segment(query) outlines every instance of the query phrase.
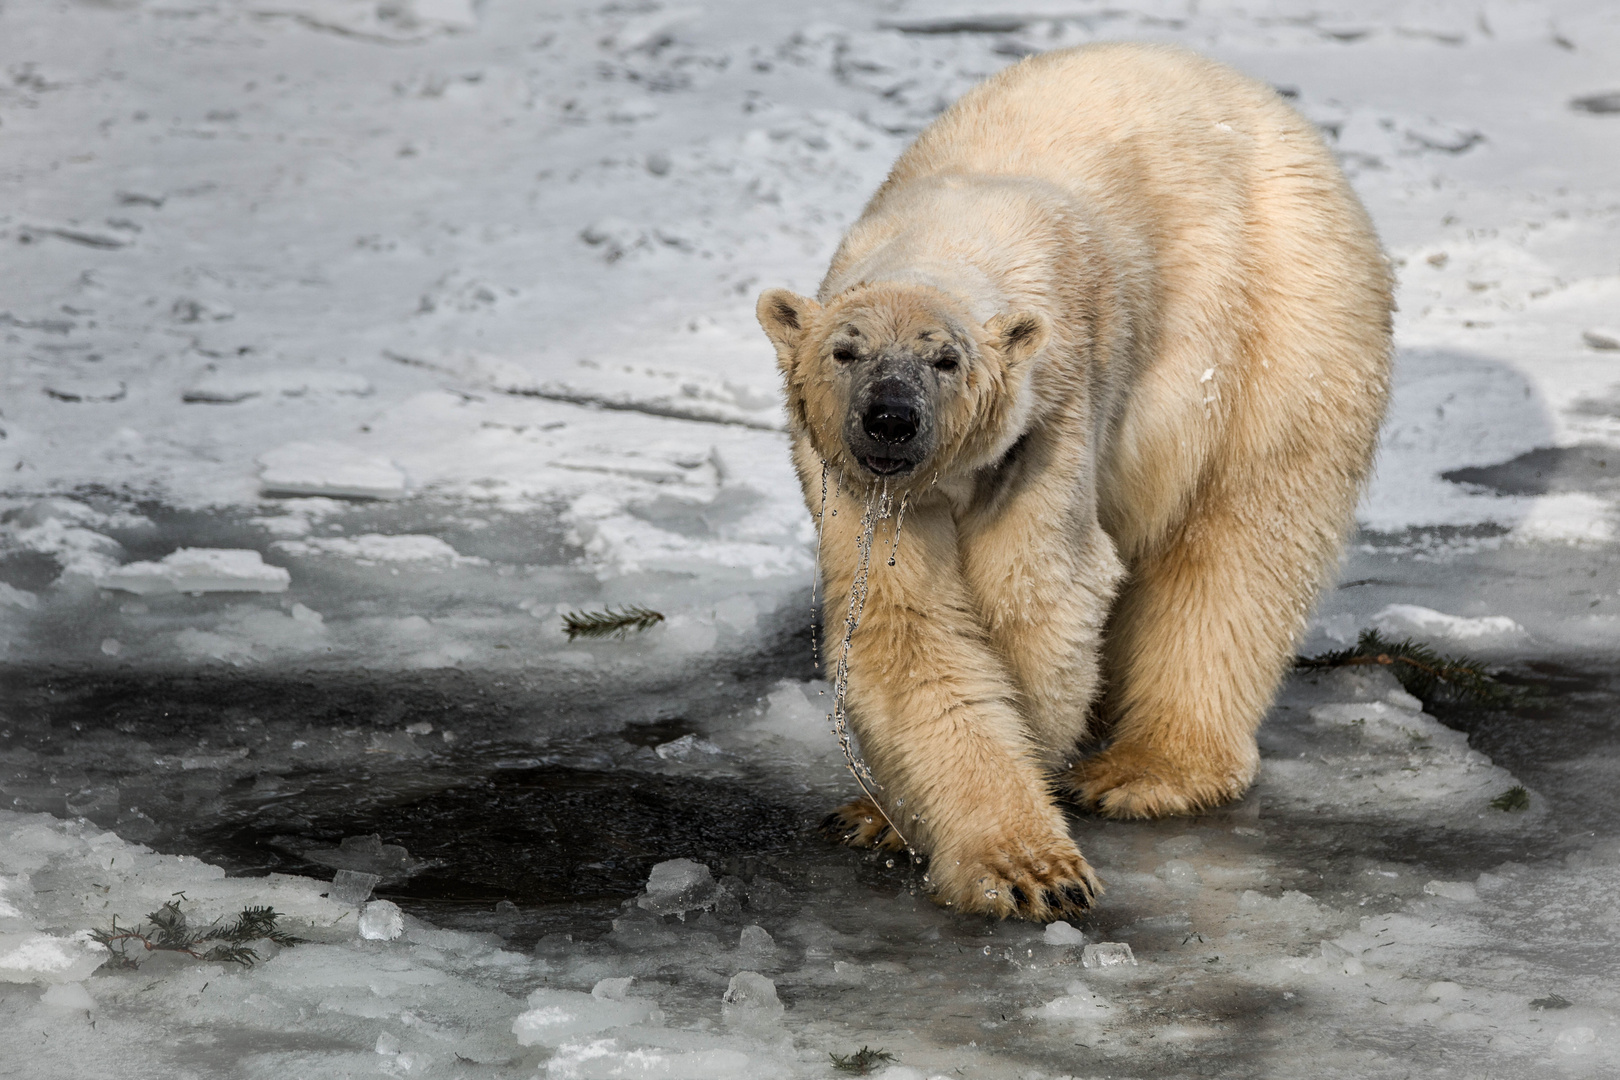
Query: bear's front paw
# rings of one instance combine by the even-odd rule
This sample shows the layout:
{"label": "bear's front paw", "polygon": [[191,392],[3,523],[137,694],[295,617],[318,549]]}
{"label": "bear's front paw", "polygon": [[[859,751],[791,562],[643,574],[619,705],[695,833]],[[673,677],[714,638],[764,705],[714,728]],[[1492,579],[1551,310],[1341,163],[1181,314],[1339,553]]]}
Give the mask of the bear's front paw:
{"label": "bear's front paw", "polygon": [[823,820],[820,829],[823,835],[837,842],[853,847],[897,851],[903,848],[904,844],[878,806],[869,797],[863,796],[836,809]]}
{"label": "bear's front paw", "polygon": [[1074,766],[1065,779],[1067,787],[1078,803],[1111,818],[1140,819],[1187,814],[1209,809],[1241,796],[1252,783],[1259,761],[1233,761],[1226,767],[1204,760],[1181,762],[1168,756],[1118,744]]}
{"label": "bear's front paw", "polygon": [[1103,889],[1092,868],[1068,838],[1037,847],[1018,841],[988,851],[973,859],[932,859],[929,875],[935,880],[935,897],[941,904],[963,911],[1042,922],[1080,917],[1091,907]]}

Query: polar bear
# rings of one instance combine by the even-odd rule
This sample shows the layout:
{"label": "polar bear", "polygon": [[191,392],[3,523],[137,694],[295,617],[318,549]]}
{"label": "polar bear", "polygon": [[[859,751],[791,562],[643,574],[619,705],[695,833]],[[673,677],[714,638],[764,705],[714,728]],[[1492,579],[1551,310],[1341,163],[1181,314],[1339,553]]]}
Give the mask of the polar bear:
{"label": "polar bear", "polygon": [[[1257,733],[1319,586],[1333,569],[1373,454],[1387,395],[1391,349],[1392,275],[1368,217],[1315,130],[1268,86],[1178,48],[1112,43],[1032,56],[972,89],[907,148],[842,242],[814,300],[773,288],[756,305],[785,380],[793,455],[811,513],[818,513],[828,663],[843,644],[847,612],[860,614],[847,651],[847,710],[873,783],[828,823],[850,845],[912,848],[929,858],[928,878],[939,901],[960,910],[1049,921],[1087,908],[1100,889],[1055,799],[1060,791],[1107,816],[1137,818],[1193,812],[1241,796],[1258,773]],[[869,570],[862,575],[862,517],[877,518]],[[1076,762],[1082,739],[1101,735],[1107,746]],[[889,514],[866,513],[885,491]]]}

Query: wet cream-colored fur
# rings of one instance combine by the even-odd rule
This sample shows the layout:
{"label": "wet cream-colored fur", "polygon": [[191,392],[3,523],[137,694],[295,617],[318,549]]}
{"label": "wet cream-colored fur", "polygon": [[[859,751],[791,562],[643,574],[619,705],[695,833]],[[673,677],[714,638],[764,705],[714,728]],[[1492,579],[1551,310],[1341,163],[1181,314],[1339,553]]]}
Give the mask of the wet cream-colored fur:
{"label": "wet cream-colored fur", "polygon": [[[1196,811],[1242,795],[1258,771],[1256,736],[1318,587],[1333,568],[1372,454],[1386,399],[1390,348],[1391,276],[1368,218],[1313,128],[1264,84],[1180,49],[1115,43],[1030,57],[971,90],[916,139],[844,239],[814,300],[771,289],[758,307],[785,376],[797,467],[811,512],[821,507],[824,461],[830,471],[821,545],[827,656],[835,658],[856,566],[863,501],[884,487],[908,504],[893,566],[894,517],[879,523],[866,604],[850,650],[849,711],[882,808],[859,799],[830,819],[851,844],[898,844],[889,821],[928,859],[938,898],[963,910],[1048,920],[1087,906],[1098,888],[1055,799],[1063,791],[1107,816],[1147,817]],[[937,386],[934,451],[917,469],[886,481],[861,464],[843,438],[857,365],[879,356],[910,358]],[[1091,716],[1102,718],[1106,748],[1074,763]]]}

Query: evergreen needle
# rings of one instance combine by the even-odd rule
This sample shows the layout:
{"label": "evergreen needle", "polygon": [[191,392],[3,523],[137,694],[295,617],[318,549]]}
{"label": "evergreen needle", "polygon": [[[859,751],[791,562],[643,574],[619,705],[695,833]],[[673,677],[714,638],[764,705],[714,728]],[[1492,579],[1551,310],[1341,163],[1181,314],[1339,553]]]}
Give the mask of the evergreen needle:
{"label": "evergreen needle", "polygon": [[877,1065],[896,1061],[895,1055],[885,1050],[863,1046],[860,1050],[852,1054],[843,1056],[829,1053],[833,1067],[837,1070],[863,1076],[870,1074]]}
{"label": "evergreen needle", "polygon": [[638,606],[631,606],[616,611],[610,607],[602,611],[569,612],[563,616],[563,628],[570,641],[580,637],[587,638],[613,637],[622,639],[632,632],[644,631],[663,621],[665,617],[662,613]]}
{"label": "evergreen needle", "polygon": [[1528,790],[1521,785],[1515,785],[1489,803],[1490,807],[1507,812],[1520,812],[1527,811],[1530,807],[1530,800]]}
{"label": "evergreen needle", "polygon": [[182,900],[171,900],[147,915],[147,923],[120,928],[115,914],[110,930],[91,930],[92,938],[113,953],[112,968],[134,968],[137,962],[127,953],[131,942],[140,942],[146,951],[168,951],[181,953],[203,961],[229,962],[251,967],[262,958],[248,943],[265,939],[285,948],[304,942],[276,925],[280,915],[269,907],[246,907],[233,923],[214,925],[199,931],[191,929],[181,906]]}
{"label": "evergreen needle", "polygon": [[1516,699],[1519,695],[1515,688],[1499,683],[1484,665],[1470,658],[1442,656],[1427,646],[1408,639],[1393,642],[1373,630],[1364,630],[1354,647],[1313,656],[1296,658],[1296,667],[1302,669],[1323,669],[1376,664],[1389,667],[1405,690],[1426,703],[1437,698],[1484,703],[1500,703]]}

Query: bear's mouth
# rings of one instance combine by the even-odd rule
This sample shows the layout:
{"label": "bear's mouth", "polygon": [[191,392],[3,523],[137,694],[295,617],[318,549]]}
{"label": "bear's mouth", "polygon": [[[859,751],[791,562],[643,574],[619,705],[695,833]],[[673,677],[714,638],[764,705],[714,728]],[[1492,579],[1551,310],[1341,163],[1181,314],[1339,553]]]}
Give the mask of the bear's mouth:
{"label": "bear's mouth", "polygon": [[872,455],[865,455],[860,458],[861,464],[875,474],[885,476],[893,475],[904,471],[912,466],[912,462],[902,458],[891,458]]}

